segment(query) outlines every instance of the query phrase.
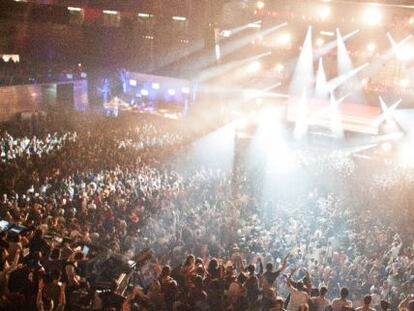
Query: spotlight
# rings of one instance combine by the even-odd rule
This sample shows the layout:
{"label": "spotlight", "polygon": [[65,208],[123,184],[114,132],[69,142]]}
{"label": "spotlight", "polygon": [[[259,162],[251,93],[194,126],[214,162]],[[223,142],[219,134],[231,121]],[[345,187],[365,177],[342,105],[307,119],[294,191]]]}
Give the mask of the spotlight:
{"label": "spotlight", "polygon": [[247,126],[247,122],[246,118],[239,118],[236,122],[235,124],[236,130],[240,131],[245,130]]}
{"label": "spotlight", "polygon": [[176,94],[176,91],[173,89],[169,89],[168,92],[168,94],[172,96]]}
{"label": "spotlight", "polygon": [[414,17],[410,17],[408,21],[409,24],[412,25],[414,24]]}
{"label": "spotlight", "polygon": [[284,65],[282,64],[277,64],[276,67],[276,71],[281,72],[283,72],[284,68]]}
{"label": "spotlight", "polygon": [[146,96],[150,95],[149,94],[149,91],[146,89],[141,89],[141,95]]}
{"label": "spotlight", "polygon": [[380,10],[378,8],[374,7],[368,7],[363,13],[363,19],[364,23],[370,26],[374,26],[379,25],[382,19],[382,14]]}
{"label": "spotlight", "polygon": [[376,46],[375,43],[369,43],[367,46],[367,50],[372,53],[373,52],[376,50]]}
{"label": "spotlight", "polygon": [[387,153],[391,151],[392,149],[392,144],[388,142],[386,142],[382,144],[381,147],[382,150]]}
{"label": "spotlight", "polygon": [[321,8],[320,9],[318,12],[319,17],[324,20],[331,16],[331,8],[327,6],[325,6]]}
{"label": "spotlight", "polygon": [[407,88],[409,86],[410,82],[408,79],[401,79],[399,83],[400,87],[405,88]]}
{"label": "spotlight", "polygon": [[262,65],[260,61],[256,61],[252,62],[252,63],[248,65],[247,71],[250,73],[255,73],[259,71],[262,67]]}
{"label": "spotlight", "polygon": [[137,81],[133,79],[130,79],[129,82],[130,86],[137,86]]}
{"label": "spotlight", "polygon": [[318,38],[316,41],[316,45],[319,47],[321,47],[325,42],[325,40],[321,38]]}
{"label": "spotlight", "polygon": [[231,30],[223,30],[221,33],[222,37],[223,37],[227,38],[231,36],[232,33]]}
{"label": "spotlight", "polygon": [[290,44],[292,39],[290,34],[289,33],[285,33],[281,35],[277,38],[277,42],[281,45],[288,45]]}
{"label": "spotlight", "polygon": [[259,1],[256,3],[256,7],[260,10],[261,10],[265,7],[265,3],[263,1]]}
{"label": "spotlight", "polygon": [[409,61],[413,59],[414,55],[414,46],[405,44],[397,49],[397,58],[401,61]]}
{"label": "spotlight", "polygon": [[152,83],[152,88],[158,90],[160,89],[160,84],[158,83],[154,83],[156,82]]}

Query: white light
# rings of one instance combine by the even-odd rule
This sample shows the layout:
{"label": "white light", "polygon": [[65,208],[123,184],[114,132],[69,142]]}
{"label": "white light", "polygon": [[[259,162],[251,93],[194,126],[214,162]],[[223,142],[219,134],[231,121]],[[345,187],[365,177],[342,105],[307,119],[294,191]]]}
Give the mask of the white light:
{"label": "white light", "polygon": [[152,84],[152,88],[156,90],[159,90],[160,88],[160,84],[155,82],[153,83]]}
{"label": "white light", "polygon": [[137,86],[137,81],[133,79],[130,79],[129,82],[130,86]]}
{"label": "white light", "polygon": [[400,87],[405,88],[407,88],[409,86],[410,82],[408,79],[402,79],[399,83]]}
{"label": "white light", "polygon": [[379,25],[382,19],[382,14],[380,10],[378,8],[374,7],[370,7],[366,9],[363,14],[363,19],[364,23],[370,26],[374,26]]}
{"label": "white light", "polygon": [[215,53],[216,59],[217,61],[221,59],[221,51],[220,46],[221,45],[217,44],[215,46]]}
{"label": "white light", "polygon": [[409,24],[412,25],[414,24],[414,17],[410,17],[408,21]]}
{"label": "white light", "polygon": [[168,94],[172,96],[176,94],[176,91],[173,89],[169,89],[168,92]]}
{"label": "white light", "polygon": [[261,21],[256,21],[258,22],[250,23],[246,26],[249,28],[253,28],[257,29],[261,28]]}
{"label": "white light", "polygon": [[388,142],[386,142],[381,145],[381,149],[385,152],[387,152],[387,153],[391,151],[392,147],[392,144]]}
{"label": "white light", "polygon": [[66,78],[69,79],[73,79],[73,74],[66,74]]}
{"label": "white light", "polygon": [[369,43],[367,46],[367,50],[372,53],[373,52],[376,50],[376,44],[374,43]]}
{"label": "white light", "polygon": [[290,34],[289,33],[285,33],[281,35],[277,38],[277,42],[281,45],[289,45],[291,43],[291,39],[292,39]]}
{"label": "white light", "polygon": [[183,94],[189,94],[190,93],[190,89],[187,87],[183,87],[181,90]]}
{"label": "white light", "polygon": [[265,3],[263,1],[259,1],[256,3],[256,7],[261,10],[262,9],[265,7]]}
{"label": "white light", "polygon": [[282,72],[284,69],[284,65],[282,64],[278,64],[276,65],[276,69],[278,72]]}
{"label": "white light", "polygon": [[321,8],[318,12],[320,18],[323,19],[327,19],[331,14],[331,8],[327,6],[325,6]]}
{"label": "white light", "polygon": [[87,73],[82,72],[81,74],[81,78],[87,78]]}
{"label": "white light", "polygon": [[105,14],[112,15],[118,15],[119,13],[118,11],[110,10],[103,10],[104,15]]}
{"label": "white light", "polygon": [[411,142],[411,144],[407,143],[401,147],[399,156],[401,164],[405,166],[413,166],[414,164],[414,146]]}
{"label": "white light", "polygon": [[222,36],[228,38],[226,37],[230,37],[232,33],[231,30],[223,30],[221,33]]}
{"label": "white light", "polygon": [[149,94],[149,91],[146,89],[141,89],[141,95],[146,96],[150,95]]}
{"label": "white light", "polygon": [[240,118],[236,121],[235,125],[237,130],[242,130],[246,129],[247,125],[247,121],[246,118]]}
{"label": "white light", "polygon": [[172,19],[176,21],[185,21],[188,19],[186,17],[178,16],[173,16]]}
{"label": "white light", "polygon": [[366,85],[368,84],[369,80],[366,78],[364,78],[361,80],[361,84],[365,86]]}
{"label": "white light", "polygon": [[252,63],[248,65],[247,71],[250,73],[255,73],[259,71],[261,69],[262,65],[260,61],[256,61],[252,62]]}
{"label": "white light", "polygon": [[413,59],[414,55],[414,46],[405,44],[406,45],[400,46],[402,47],[397,48],[397,58],[401,61],[409,61]]}
{"label": "white light", "polygon": [[335,35],[335,33],[334,32],[324,31],[320,31],[320,34],[325,36],[334,37]]}
{"label": "white light", "polygon": [[318,38],[316,41],[316,45],[319,47],[321,47],[325,42],[325,40],[321,38]]}
{"label": "white light", "polygon": [[152,17],[152,14],[146,13],[138,13],[138,17],[144,18],[148,18]]}
{"label": "white light", "polygon": [[73,12],[80,12],[83,10],[81,8],[77,7],[68,7],[68,9],[67,7],[68,11]]}

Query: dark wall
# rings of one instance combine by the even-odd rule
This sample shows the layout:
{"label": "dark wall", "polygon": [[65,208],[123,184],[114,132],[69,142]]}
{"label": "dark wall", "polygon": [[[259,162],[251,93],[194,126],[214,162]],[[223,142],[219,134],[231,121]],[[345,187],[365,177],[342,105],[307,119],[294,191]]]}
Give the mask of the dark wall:
{"label": "dark wall", "polygon": [[[186,49],[195,40],[203,40],[208,26],[214,15],[208,1],[201,0],[195,1],[189,0],[157,1],[137,1],[140,7],[126,11],[122,11],[123,7],[105,7],[109,9],[118,9],[121,13],[121,21],[119,27],[108,27],[103,25],[102,7],[85,7],[85,18],[83,23],[78,25],[70,23],[70,16],[66,6],[56,5],[44,5],[3,0],[0,3],[0,53],[20,53],[22,61],[73,65],[82,64],[91,67],[105,66],[114,68],[124,66],[137,70],[147,71],[154,67],[160,58],[172,51],[178,54]],[[150,28],[142,24],[137,17],[137,12],[155,12],[154,24]],[[188,16],[187,28],[178,29],[170,17],[175,15]],[[107,3],[125,3],[114,1]],[[145,38],[150,35],[153,39]],[[104,2],[100,1],[99,6]]]}

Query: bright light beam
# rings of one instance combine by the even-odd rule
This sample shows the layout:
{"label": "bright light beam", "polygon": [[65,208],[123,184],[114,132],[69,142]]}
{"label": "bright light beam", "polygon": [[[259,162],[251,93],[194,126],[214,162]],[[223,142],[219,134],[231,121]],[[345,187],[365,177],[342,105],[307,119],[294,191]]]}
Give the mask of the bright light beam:
{"label": "bright light beam", "polygon": [[[263,37],[272,33],[282,28],[287,26],[287,22],[280,24],[271,28],[260,31],[243,37],[236,40],[226,42],[220,46],[221,56],[222,58],[248,45],[253,41],[259,38],[259,37]],[[216,58],[206,56],[201,59],[196,59],[193,63],[188,65],[188,67],[192,72],[200,70],[214,63]]]}
{"label": "bright light beam", "polygon": [[329,90],[327,82],[327,80],[323,65],[323,61],[320,57],[319,62],[317,74],[315,92],[315,97],[321,99],[325,99],[329,97]]}
{"label": "bright light beam", "polygon": [[[391,40],[390,40],[392,47],[377,58],[375,62],[371,63],[369,67],[366,71],[366,77],[370,77],[374,75],[383,67],[385,63],[391,59],[395,53],[394,47],[392,42],[394,41],[391,36]],[[413,37],[414,36],[410,34],[398,43],[396,43],[395,47],[400,47],[403,45]],[[387,35],[390,39],[390,34],[389,36]]]}
{"label": "bright light beam", "polygon": [[334,95],[331,91],[330,98],[330,127],[333,135],[337,137],[341,138],[344,136],[344,132],[343,128],[341,115],[338,107],[340,103],[338,100],[337,102]]}
{"label": "bright light beam", "polygon": [[381,125],[384,121],[388,122],[389,123],[396,123],[396,121],[393,115],[395,111],[402,101],[402,99],[401,98],[389,107],[387,105],[381,96],[379,96],[380,104],[382,110],[382,114],[375,120],[374,121],[377,126]]}
{"label": "bright light beam", "polygon": [[[353,63],[341,34],[339,28],[336,29],[337,39],[337,55],[338,77],[352,71],[354,67]],[[360,80],[354,75],[348,79],[338,86],[341,89],[337,90],[337,93],[340,96],[345,93],[345,94],[351,92],[351,102],[356,103],[364,104],[365,100],[362,88],[362,84]]]}
{"label": "bright light beam", "polygon": [[224,73],[236,68],[238,68],[243,65],[260,59],[267,56],[271,55],[270,51],[257,55],[253,56],[240,61],[234,61],[227,64],[221,65],[208,70],[206,70],[200,73],[197,79],[197,81],[202,82],[209,80]]}
{"label": "bright light beam", "polygon": [[[318,59],[323,56],[325,55],[331,50],[337,47],[337,39],[335,39],[325,44],[321,47],[315,51],[314,55],[314,59]],[[350,39],[354,36],[359,33],[359,31],[361,30],[357,29],[343,36],[342,37],[343,42],[345,42]]]}
{"label": "bright light beam", "polygon": [[411,51],[404,53],[409,55],[405,55],[403,54],[404,50],[404,47],[406,47],[406,43],[411,40],[413,36],[411,34],[405,38],[397,44],[389,32],[387,32],[387,36],[390,42],[396,58],[400,60],[409,60],[404,58],[409,58],[413,56]]}
{"label": "bright light beam", "polygon": [[313,27],[309,26],[303,46],[298,60],[295,69],[289,88],[289,95],[300,96],[303,94],[304,89],[307,96],[311,97],[313,93],[314,70],[313,65],[313,56],[312,33],[312,28]]}
{"label": "bright light beam", "polygon": [[356,75],[361,71],[370,65],[368,64],[370,63],[366,63],[356,68],[351,71],[340,76],[330,80],[328,83],[328,87],[331,93],[344,83]]}
{"label": "bright light beam", "polygon": [[306,90],[306,86],[303,90],[302,96],[299,103],[297,108],[296,115],[294,134],[295,139],[300,139],[304,137],[307,131],[308,127],[308,99]]}

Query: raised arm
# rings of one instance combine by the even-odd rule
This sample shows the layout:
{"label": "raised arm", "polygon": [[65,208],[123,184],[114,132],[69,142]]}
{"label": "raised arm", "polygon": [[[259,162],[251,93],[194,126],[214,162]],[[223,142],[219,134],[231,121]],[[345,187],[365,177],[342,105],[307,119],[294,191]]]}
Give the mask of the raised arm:
{"label": "raised arm", "polygon": [[289,252],[284,258],[278,270],[279,273],[281,273],[286,269],[287,265],[288,258],[289,256]]}

